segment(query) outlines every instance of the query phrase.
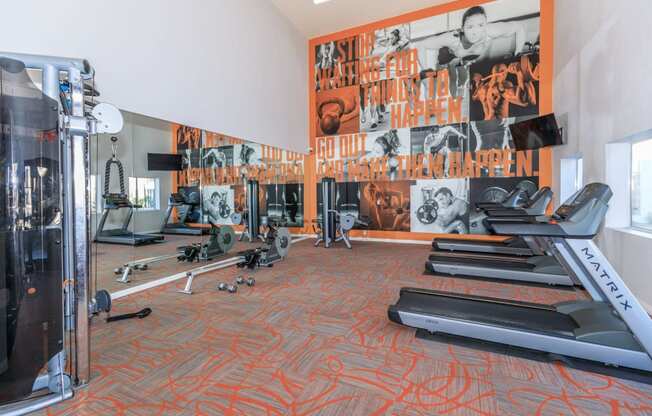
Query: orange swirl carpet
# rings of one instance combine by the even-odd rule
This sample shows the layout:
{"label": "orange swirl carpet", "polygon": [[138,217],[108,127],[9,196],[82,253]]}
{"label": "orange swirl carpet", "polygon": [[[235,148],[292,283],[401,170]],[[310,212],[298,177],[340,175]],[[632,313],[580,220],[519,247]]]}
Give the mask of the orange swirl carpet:
{"label": "orange swirl carpet", "polygon": [[50,415],[294,415],[628,415],[652,415],[652,386],[568,369],[560,365],[531,361],[448,344],[415,339],[413,330],[389,322],[386,316],[387,306],[396,301],[400,286],[413,286],[548,303],[575,298],[583,294],[536,287],[423,276],[424,265],[430,246],[354,242],[354,250],[314,248],[310,240],[294,245],[287,261],[257,272],[255,288],[243,287],[234,295],[216,290],[218,281],[233,281],[235,268],[197,278],[193,296],[178,294],[182,281],[116,301],[114,313],[130,312],[148,306],[154,310],[150,318],[107,324],[96,320],[93,326],[93,381],[72,399],[43,413]]}

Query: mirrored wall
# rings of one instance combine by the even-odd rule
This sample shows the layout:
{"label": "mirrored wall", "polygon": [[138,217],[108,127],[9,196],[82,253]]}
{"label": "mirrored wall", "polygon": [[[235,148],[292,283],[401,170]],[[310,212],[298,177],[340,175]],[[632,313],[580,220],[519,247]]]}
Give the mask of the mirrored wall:
{"label": "mirrored wall", "polygon": [[176,275],[211,261],[216,261],[251,247],[252,243],[240,236],[244,227],[235,213],[244,214],[246,207],[246,181],[258,180],[260,216],[272,218],[291,229],[304,228],[304,155],[269,146],[123,111],[125,126],[119,135],[99,135],[91,138],[91,226],[93,237],[93,271],[100,286],[114,292],[161,278]]}

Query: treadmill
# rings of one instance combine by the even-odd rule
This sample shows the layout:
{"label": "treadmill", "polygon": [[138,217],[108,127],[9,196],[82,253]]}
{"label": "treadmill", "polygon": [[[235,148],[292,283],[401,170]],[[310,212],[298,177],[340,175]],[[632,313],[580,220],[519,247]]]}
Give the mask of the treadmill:
{"label": "treadmill", "polygon": [[[435,251],[448,252],[458,251],[497,254],[502,254],[514,256],[531,256],[544,254],[540,244],[535,238],[524,238],[521,236],[515,236],[502,241],[485,241],[474,239],[463,239],[437,238],[433,239],[432,247]],[[541,187],[533,196],[526,206],[520,209],[485,210],[486,214],[492,218],[504,218],[542,216],[552,200],[553,194],[549,187]],[[523,218],[523,221],[528,221],[530,218]],[[568,202],[572,201],[574,195]]]}
{"label": "treadmill", "polygon": [[[190,200],[184,193],[172,193],[169,199],[168,207],[166,211],[161,229],[161,234],[190,235],[201,235],[208,234],[209,229],[201,227],[192,227],[187,225],[188,217],[195,207],[199,205],[199,201]],[[178,222],[169,222],[172,212],[175,207],[179,214]]]}
{"label": "treadmill", "polygon": [[[104,197],[105,202],[104,211],[99,223],[94,242],[104,243],[137,246],[162,242],[165,238],[161,235],[145,234],[139,234],[129,231],[128,227],[132,217],[134,208],[139,208],[140,206],[131,203],[126,195],[122,194],[105,194]],[[120,228],[106,230],[104,227],[109,214],[113,210],[118,210],[121,209],[128,209],[128,212]]]}
{"label": "treadmill", "polygon": [[534,223],[526,225],[513,223],[495,224],[496,231],[508,235],[523,233],[547,237],[552,240],[561,263],[581,281],[592,299],[557,303],[553,305],[547,305],[413,288],[402,288],[398,302],[387,309],[390,321],[429,332],[452,335],[478,341],[512,346],[637,370],[652,372],[652,320],[615,270],[591,239],[596,235],[608,209],[602,197],[608,185],[594,183],[583,187],[576,203],[595,215],[583,215],[555,223]]}
{"label": "treadmill", "polygon": [[502,201],[496,202],[479,202],[475,204],[476,211],[481,211],[485,209],[517,208],[522,206],[527,203],[529,198],[526,190],[521,188],[516,187],[512,191],[508,193]]}
{"label": "treadmill", "polygon": [[[566,270],[554,255],[534,255],[523,262],[511,262],[505,259],[491,259],[456,256],[431,256],[426,263],[426,271],[433,274],[486,279],[492,279],[566,286],[580,285],[579,281],[570,274]],[[541,247],[546,247],[546,251],[554,254],[555,250],[549,236],[543,236],[529,233],[528,231],[532,225],[544,225],[558,223],[565,223],[588,224],[594,216],[600,215],[600,206],[593,203],[595,199],[606,207],[613,193],[608,187],[592,187],[592,199],[586,199],[582,192],[577,193],[561,206],[551,218],[541,217],[516,217],[512,218],[502,217],[497,218],[489,217],[485,219],[486,226],[501,235],[500,226],[509,224],[517,230],[522,229],[520,233],[511,233],[526,236],[540,242]],[[580,229],[582,235],[586,235],[586,230]]]}

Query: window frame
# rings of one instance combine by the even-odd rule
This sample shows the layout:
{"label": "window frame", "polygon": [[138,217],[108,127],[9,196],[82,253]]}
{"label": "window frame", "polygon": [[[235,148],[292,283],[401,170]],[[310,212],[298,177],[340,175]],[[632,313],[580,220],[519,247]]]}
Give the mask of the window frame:
{"label": "window frame", "polygon": [[635,222],[633,213],[634,209],[634,205],[633,201],[635,192],[634,191],[634,178],[633,173],[634,169],[634,145],[645,142],[650,142],[652,145],[652,136],[646,136],[648,137],[635,140],[631,141],[630,146],[629,175],[630,186],[629,193],[629,205],[630,209],[629,216],[630,227],[629,228],[635,231],[647,234],[652,237],[652,223],[647,227]]}
{"label": "window frame", "polygon": [[[153,199],[154,203],[154,207],[149,207],[133,208],[139,211],[146,212],[152,212],[161,210],[160,196],[160,178],[156,177],[146,177],[128,176],[128,187],[127,191],[130,202],[134,204],[138,205],[138,185],[139,181],[147,180],[148,181],[154,181],[154,197]],[[133,191],[135,192],[135,198],[132,192],[132,185],[131,187],[132,178],[135,182],[135,186]]]}

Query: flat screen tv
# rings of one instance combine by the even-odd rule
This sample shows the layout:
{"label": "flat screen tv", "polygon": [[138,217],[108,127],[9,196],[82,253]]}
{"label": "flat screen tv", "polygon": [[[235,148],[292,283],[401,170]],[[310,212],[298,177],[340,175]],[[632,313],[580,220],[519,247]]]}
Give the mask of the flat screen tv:
{"label": "flat screen tv", "polygon": [[554,113],[518,122],[509,126],[510,131],[516,150],[532,150],[550,146],[563,145],[562,135],[556,121]]}
{"label": "flat screen tv", "polygon": [[148,163],[148,171],[178,171],[182,170],[182,155],[178,154],[168,154],[152,153],[148,153],[147,157]]}

